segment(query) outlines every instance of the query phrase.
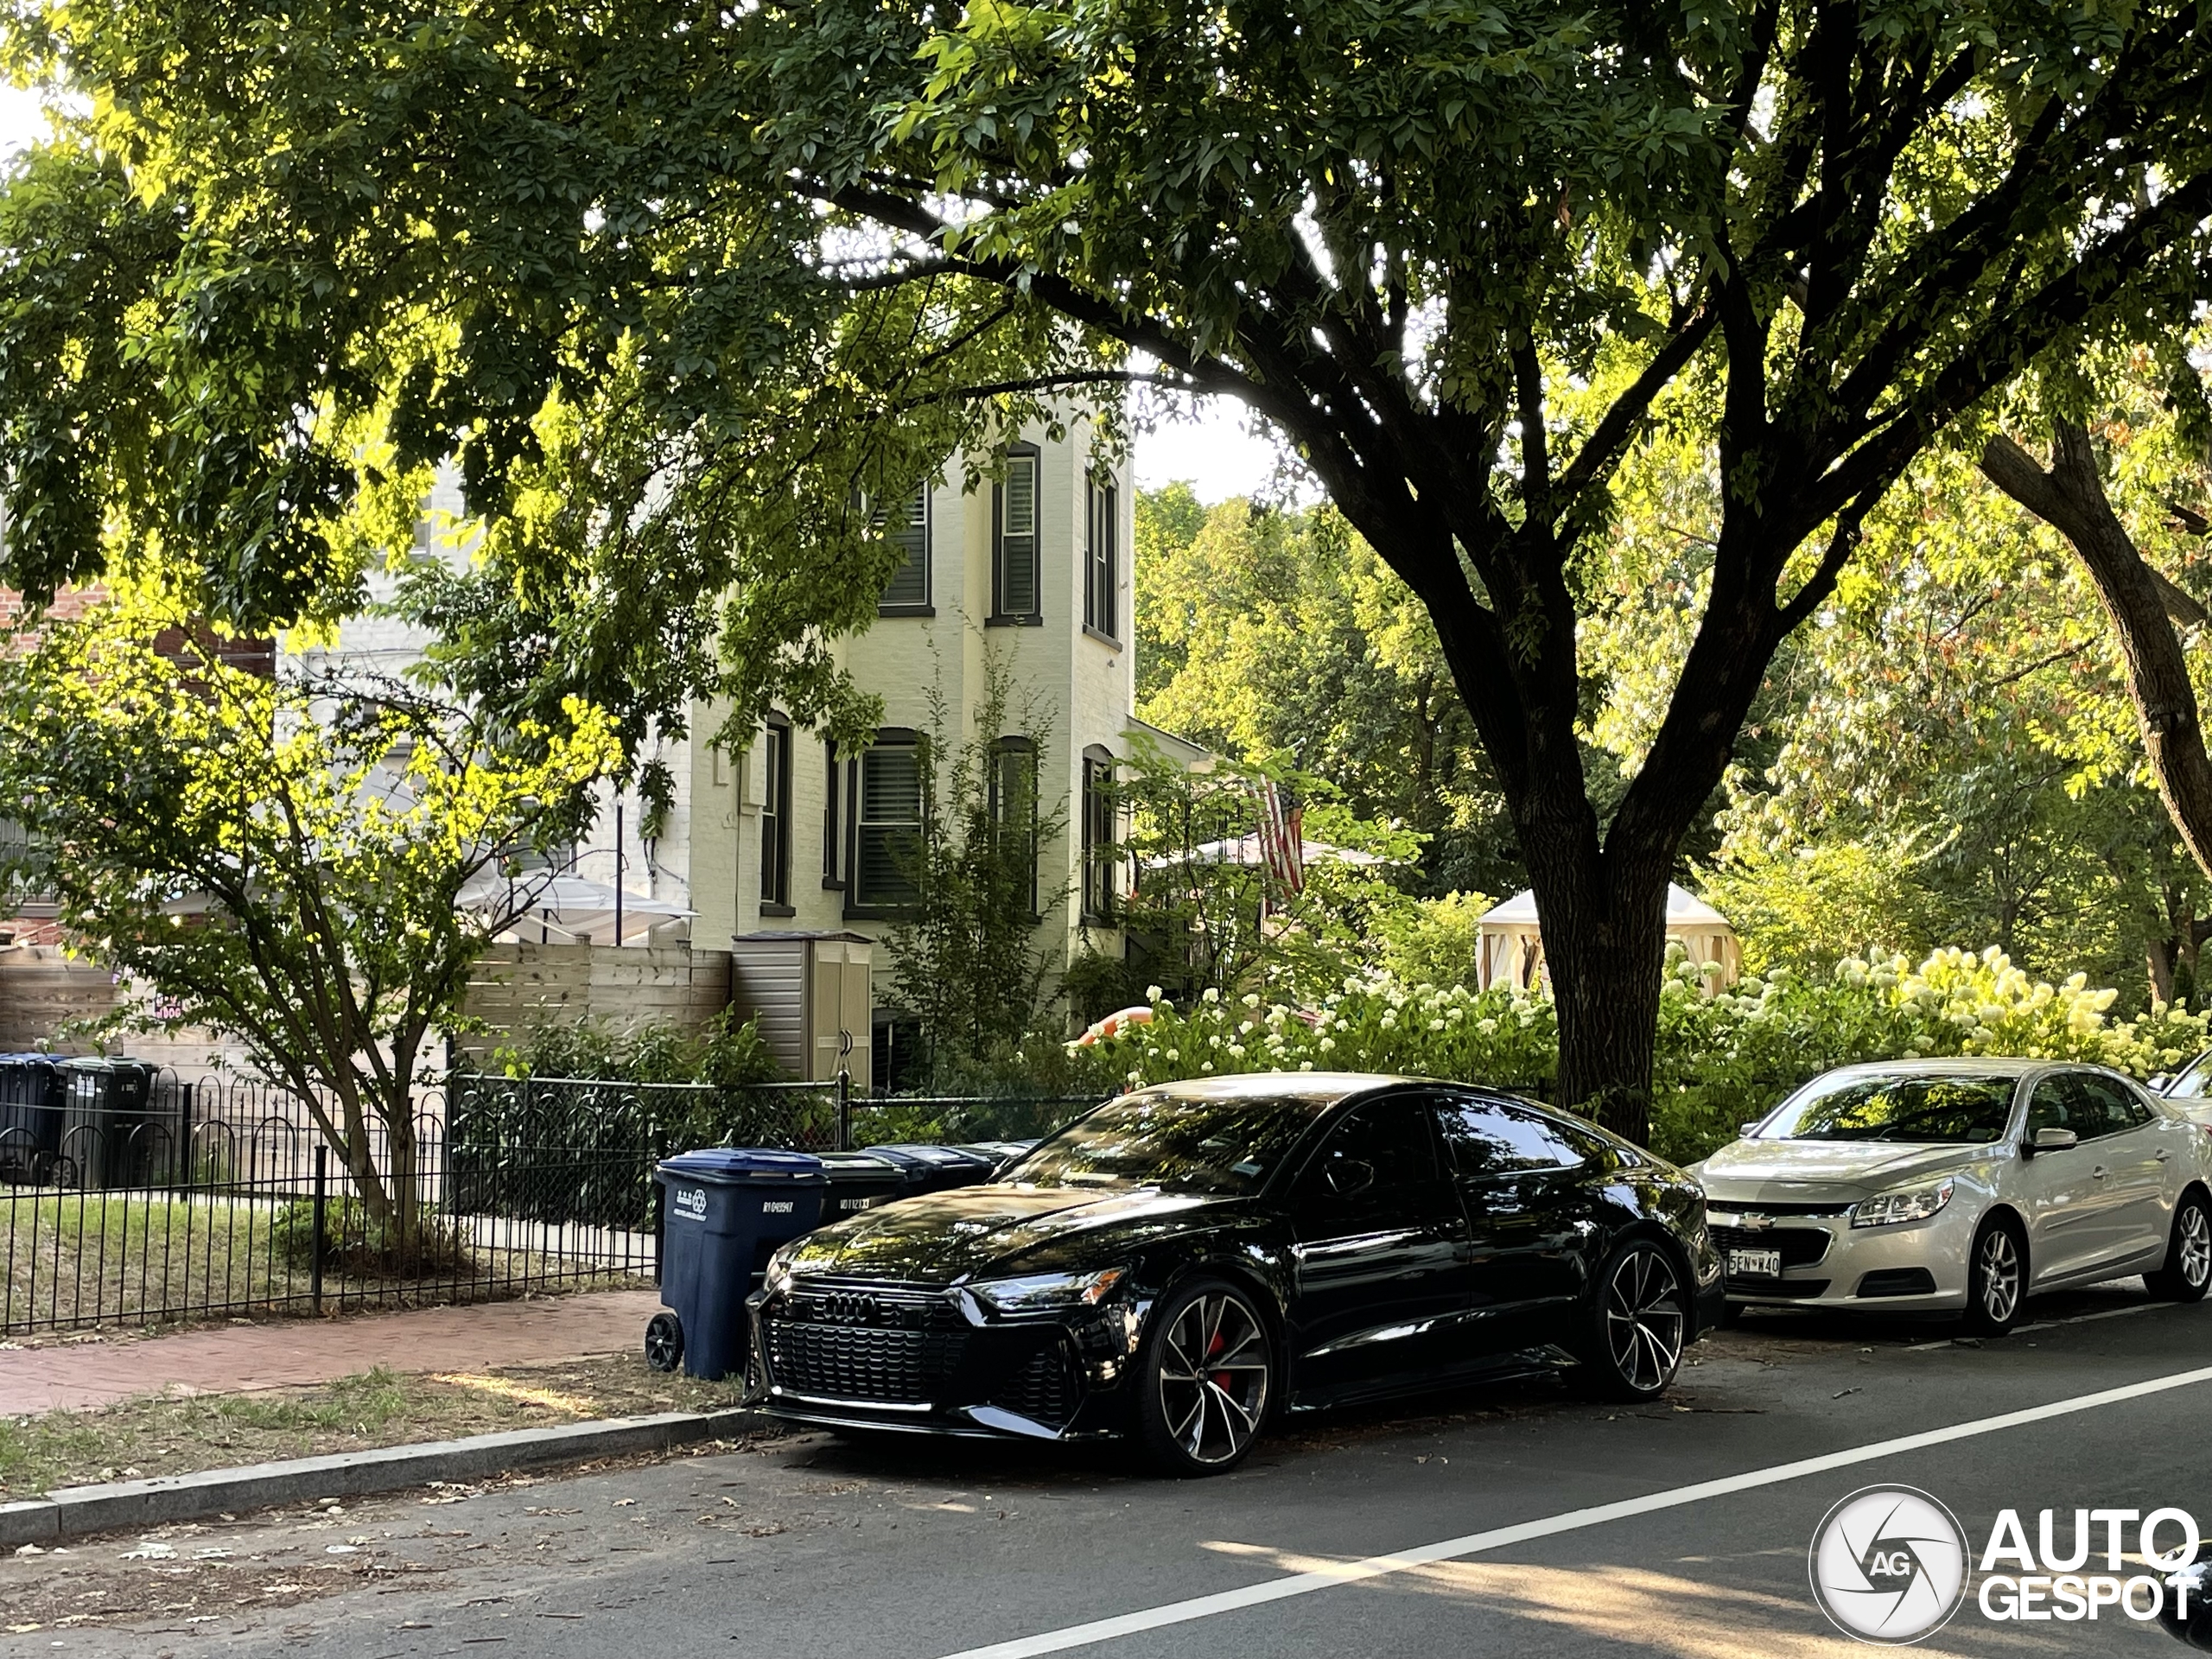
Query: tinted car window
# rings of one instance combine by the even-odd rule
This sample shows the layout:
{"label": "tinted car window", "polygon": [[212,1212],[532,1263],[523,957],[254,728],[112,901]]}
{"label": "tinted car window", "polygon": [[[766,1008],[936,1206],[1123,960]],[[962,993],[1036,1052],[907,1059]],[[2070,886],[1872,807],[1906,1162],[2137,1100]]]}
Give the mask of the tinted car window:
{"label": "tinted car window", "polygon": [[2133,1125],[2117,1117],[2102,1091],[2092,1091],[2087,1085],[2098,1080],[2076,1073],[2059,1073],[2038,1081],[2031,1100],[2024,1133],[2029,1135],[2045,1127],[2071,1129],[2084,1142]]}
{"label": "tinted car window", "polygon": [[2081,1074],[2075,1084],[2085,1102],[2093,1103],[2101,1115],[2108,1133],[2120,1133],[2142,1126],[2152,1119],[2152,1112],[2130,1089],[2114,1080],[2093,1074]]}
{"label": "tinted car window", "polygon": [[1257,1190],[1331,1100],[1327,1096],[1295,1095],[1227,1098],[1147,1091],[1109,1102],[1040,1144],[1002,1178],[1010,1185],[1030,1187],[1081,1186],[1113,1187],[1150,1186],[1185,1192],[1232,1195]]}
{"label": "tinted car window", "polygon": [[1440,1172],[1433,1137],[1421,1102],[1408,1098],[1380,1101],[1359,1107],[1327,1135],[1307,1179],[1325,1179],[1331,1163],[1356,1160],[1373,1167],[1375,1191],[1388,1192],[1438,1179]]}
{"label": "tinted car window", "polygon": [[1475,1176],[1577,1166],[1586,1156],[1561,1130],[1537,1115],[1491,1102],[1449,1100],[1439,1103],[1437,1120],[1459,1173]]}
{"label": "tinted car window", "polygon": [[2010,1076],[1915,1073],[1834,1077],[1817,1080],[1788,1103],[1760,1135],[1761,1139],[1980,1144],[2003,1139],[2016,1087]]}

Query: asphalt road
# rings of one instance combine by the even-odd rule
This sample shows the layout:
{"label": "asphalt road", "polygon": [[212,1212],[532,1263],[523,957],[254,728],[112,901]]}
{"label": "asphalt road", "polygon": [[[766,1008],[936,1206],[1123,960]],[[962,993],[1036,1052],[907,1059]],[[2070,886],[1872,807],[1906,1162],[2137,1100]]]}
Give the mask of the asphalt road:
{"label": "asphalt road", "polygon": [[[1951,1343],[1942,1327],[1758,1318],[1701,1345],[1669,1402],[1636,1410],[1589,1405],[1549,1378],[1295,1426],[1230,1478],[1185,1484],[1147,1479],[1117,1454],[801,1435],[726,1452],[474,1491],[363,1502],[348,1511],[169,1530],[148,1544],[125,1540],[0,1566],[0,1624],[41,1627],[0,1637],[0,1654],[315,1656],[356,1659],[455,1654],[751,1656],[784,1659],[939,1659],[982,1649],[1125,1659],[1192,1656],[1660,1655],[1696,1659],[1865,1652],[1827,1624],[1808,1591],[1806,1547],[1824,1513],[1859,1486],[1905,1483],[1943,1500],[1979,1549],[1999,1509],[2060,1510],[2063,1535],[2075,1508],[2190,1509],[2212,1530],[2212,1307],[2152,1305],[2130,1284],[2039,1303],[2040,1326],[1980,1347]],[[1970,1602],[1923,1650],[1961,1655],[2181,1654],[2162,1630],[2103,1611],[2096,1623],[1991,1624]],[[1434,1544],[1447,1556],[1340,1583],[1345,1565]],[[2135,1396],[1992,1426],[1997,1419],[2139,1384]],[[1151,1627],[1108,1634],[1085,1626],[1134,1616]],[[1638,1513],[1580,1517],[1575,1511],[1626,1503]],[[1882,1451],[1885,1442],[1934,1432],[1934,1443]],[[1541,1535],[1488,1536],[1529,1522]],[[1736,1476],[1735,1491],[1684,1491]]]}

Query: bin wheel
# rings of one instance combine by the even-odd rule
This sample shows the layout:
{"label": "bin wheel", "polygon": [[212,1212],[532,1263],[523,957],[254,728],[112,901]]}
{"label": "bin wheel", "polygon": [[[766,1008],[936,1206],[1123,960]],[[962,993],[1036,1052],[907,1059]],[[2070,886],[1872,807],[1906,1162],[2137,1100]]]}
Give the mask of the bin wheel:
{"label": "bin wheel", "polygon": [[644,1342],[645,1357],[649,1366],[657,1371],[674,1373],[681,1365],[683,1351],[683,1338],[680,1321],[673,1313],[661,1313],[652,1317],[645,1329]]}

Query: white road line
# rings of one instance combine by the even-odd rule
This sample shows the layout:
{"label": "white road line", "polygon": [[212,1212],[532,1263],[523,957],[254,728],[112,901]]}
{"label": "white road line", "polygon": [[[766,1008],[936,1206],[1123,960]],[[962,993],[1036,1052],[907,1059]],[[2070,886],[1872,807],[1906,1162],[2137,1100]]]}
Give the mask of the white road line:
{"label": "white road line", "polygon": [[1027,1659],[1262,1605],[1343,1585],[1789,1481],[2212,1381],[2210,1366],[1684,1486],[1464,1535],[1387,1554],[1352,1561],[956,1653],[944,1659]]}
{"label": "white road line", "polygon": [[[2134,1315],[2163,1308],[2171,1309],[2176,1304],[2161,1301],[2147,1302],[2016,1326],[2009,1335],[2014,1337],[2045,1329]],[[1955,1346],[1958,1339],[1948,1338],[1930,1342],[1908,1345],[1904,1351],[1923,1351]]]}

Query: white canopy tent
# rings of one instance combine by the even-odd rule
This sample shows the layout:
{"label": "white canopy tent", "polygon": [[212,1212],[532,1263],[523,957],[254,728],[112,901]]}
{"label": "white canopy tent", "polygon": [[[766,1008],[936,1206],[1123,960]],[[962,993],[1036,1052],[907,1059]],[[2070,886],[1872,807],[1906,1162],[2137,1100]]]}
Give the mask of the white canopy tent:
{"label": "white canopy tent", "polygon": [[498,936],[502,942],[620,944],[667,921],[695,916],[695,910],[665,900],[627,892],[575,874],[540,870],[525,871],[511,878],[487,871],[464,886],[455,901],[463,909],[496,908],[518,914],[515,924]]}
{"label": "white canopy tent", "polygon": [[[1517,984],[1527,987],[1548,980],[1534,891],[1526,890],[1487,912],[1478,922],[1480,989],[1497,984]],[[1669,884],[1666,925],[1666,938],[1681,943],[1693,962],[1719,963],[1719,973],[1704,977],[1707,994],[1736,982],[1741,972],[1741,946],[1726,918],[1678,885]]]}

